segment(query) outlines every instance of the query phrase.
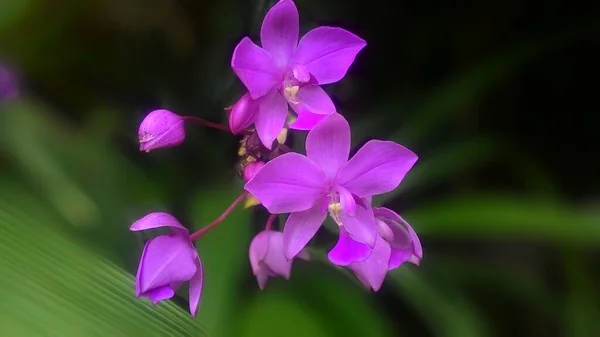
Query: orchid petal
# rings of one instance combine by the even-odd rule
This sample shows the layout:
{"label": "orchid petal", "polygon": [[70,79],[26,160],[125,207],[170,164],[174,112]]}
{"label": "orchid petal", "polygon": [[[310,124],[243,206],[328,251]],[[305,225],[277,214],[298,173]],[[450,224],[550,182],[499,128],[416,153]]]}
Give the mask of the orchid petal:
{"label": "orchid petal", "polygon": [[348,162],[340,171],[338,175],[338,183],[346,188],[354,194],[360,197],[365,197],[382,194],[390,191],[397,187],[401,181],[417,160],[417,156],[413,152],[398,144],[390,141],[372,140],[364,145]]}
{"label": "orchid petal", "polygon": [[405,262],[410,258],[412,254],[410,250],[408,249],[392,249],[391,252],[390,258],[388,264],[388,270],[392,270],[397,268]]}
{"label": "orchid petal", "polygon": [[325,219],[327,213],[322,212],[320,205],[318,205],[307,210],[300,212],[291,213],[286,222],[283,232],[283,240],[285,256],[289,260],[295,257],[308,243],[316,233]]}
{"label": "orchid petal", "polygon": [[288,109],[286,100],[277,90],[273,90],[258,100],[258,114],[255,121],[256,130],[262,143],[267,149],[272,149],[273,141],[277,138],[284,126],[287,116]]}
{"label": "orchid petal", "polygon": [[278,275],[282,276],[287,279],[289,279],[291,273],[292,265],[292,260],[287,259],[284,252],[283,233],[276,231],[267,231],[269,240],[268,245],[268,251],[265,257],[264,262],[269,268],[273,272]]}
{"label": "orchid petal", "polygon": [[390,241],[391,247],[397,249],[405,249],[410,248],[413,250],[412,254],[416,255],[420,260],[423,255],[421,243],[416,233],[407,221],[402,218],[402,217],[392,210],[384,207],[378,207],[373,209],[374,213],[377,218],[382,219],[394,234],[394,239]]}
{"label": "orchid petal", "polygon": [[388,270],[388,264],[391,253],[391,249],[389,245],[385,240],[378,238],[370,256],[366,260],[359,262],[354,262],[348,266],[357,276],[363,283],[367,282],[374,291],[378,291],[383,283]]}
{"label": "orchid petal", "polygon": [[282,81],[283,73],[277,68],[272,56],[265,50],[256,45],[248,37],[244,37],[236,47],[233,54],[231,65],[236,74],[245,85],[253,99],[257,99],[265,95],[273,89]]}
{"label": "orchid petal", "polygon": [[268,273],[265,269],[261,269],[256,275],[257,281],[260,289],[263,290],[266,285],[267,282],[269,277]]}
{"label": "orchid petal", "polygon": [[349,236],[345,230],[341,227],[337,244],[329,251],[328,256],[329,260],[336,265],[345,266],[349,265],[351,263],[366,260],[371,254],[371,248],[367,245],[363,243],[355,241]]}
{"label": "orchid petal", "polygon": [[137,231],[148,230],[163,227],[169,227],[174,230],[179,232],[183,232],[187,233],[188,231],[175,217],[170,214],[163,212],[153,212],[139,219],[132,224],[129,229],[131,231]]}
{"label": "orchid petal", "polygon": [[300,88],[296,94],[296,98],[300,106],[306,111],[311,113],[328,115],[336,112],[335,106],[328,94],[318,85],[307,85]]}
{"label": "orchid petal", "polygon": [[292,74],[293,76],[298,82],[303,84],[307,83],[311,80],[311,76],[307,69],[303,66],[297,64],[292,67]]}
{"label": "orchid petal", "polygon": [[376,213],[375,212],[376,221],[377,225],[378,235],[388,242],[390,242],[394,241],[394,233],[391,229],[390,226],[383,221],[377,217]]}
{"label": "orchid petal", "polygon": [[254,275],[258,275],[258,274],[261,269],[261,262],[267,254],[269,247],[269,236],[267,231],[262,231],[253,238],[250,244],[249,251],[249,258],[252,270]]}
{"label": "orchid petal", "polygon": [[245,189],[259,200],[271,214],[278,214],[304,211],[314,206],[316,202],[325,196],[327,192],[327,178],[321,169],[310,159],[297,153],[290,152],[282,155],[270,161],[249,181],[245,184]]}
{"label": "orchid petal", "polygon": [[418,256],[413,255],[406,261],[413,264],[417,266],[421,265],[420,264],[421,258],[416,257]]}
{"label": "orchid petal", "polygon": [[138,296],[152,289],[179,282],[184,282],[190,280],[197,270],[196,262],[197,254],[195,249],[190,242],[187,236],[181,235],[163,235],[150,240],[146,243],[138,269],[137,279],[138,285]]}
{"label": "orchid petal", "polygon": [[351,217],[355,217],[357,205],[354,197],[349,191],[342,187],[337,187],[335,190],[339,195],[342,212],[343,212]]}
{"label": "orchid petal", "polygon": [[323,26],[314,29],[310,31],[300,39],[298,46],[291,62],[304,65],[309,72],[316,78],[319,84],[325,84],[337,82],[343,78],[360,50],[366,46],[366,42],[359,37],[347,31],[340,28]]}
{"label": "orchid petal", "polygon": [[196,262],[196,272],[189,282],[189,306],[190,312],[194,318],[196,317],[201,296],[203,288],[203,281],[204,277],[203,272],[203,265],[198,257],[195,262]]}
{"label": "orchid petal", "polygon": [[351,138],[350,131],[350,127],[346,119],[339,114],[335,113],[326,117],[309,132],[306,141],[306,150],[307,156],[320,166],[328,177],[331,179],[335,178],[340,168],[346,164],[349,155]]}
{"label": "orchid petal", "polygon": [[152,289],[144,293],[143,296],[146,297],[151,300],[154,305],[161,301],[170,299],[171,298],[175,295],[175,291],[168,285],[160,287],[153,289]]}
{"label": "orchid petal", "polygon": [[298,11],[293,1],[289,0],[283,0],[273,6],[264,17],[261,29],[261,43],[264,49],[272,55],[279,69],[285,69],[292,54],[298,42],[299,28],[299,16]]}
{"label": "orchid petal", "polygon": [[315,114],[308,112],[304,112],[300,109],[293,105],[294,110],[296,111],[298,115],[296,120],[291,124],[289,126],[290,129],[299,130],[310,130],[315,127],[318,123],[329,115]]}
{"label": "orchid petal", "polygon": [[342,223],[349,235],[355,240],[366,244],[370,247],[374,247],[377,235],[377,226],[371,207],[364,207],[357,204],[356,207],[356,212],[354,216],[341,212],[339,216]]}

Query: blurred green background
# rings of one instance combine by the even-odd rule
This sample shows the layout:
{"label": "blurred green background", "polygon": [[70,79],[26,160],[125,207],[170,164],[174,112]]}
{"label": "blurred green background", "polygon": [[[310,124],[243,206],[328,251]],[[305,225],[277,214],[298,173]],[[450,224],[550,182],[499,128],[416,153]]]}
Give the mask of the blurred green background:
{"label": "blurred green background", "polygon": [[[250,238],[265,224],[264,210],[238,210],[198,244],[207,276],[198,319],[192,319],[186,311],[186,295],[155,307],[134,297],[133,277],[146,235],[128,232],[131,222],[151,211],[168,210],[191,227],[200,227],[217,217],[242,189],[235,167],[238,139],[217,130],[189,127],[187,140],[181,147],[146,154],[138,152],[137,127],[146,112],[161,107],[225,124],[224,107],[234,103],[244,90],[228,66],[233,48],[245,34],[257,38],[262,17],[274,1],[112,0],[62,1],[34,0],[0,0],[0,57],[12,64],[21,77],[22,99],[0,105],[0,333],[4,336],[292,336],[463,336],[600,336],[598,245],[600,241],[600,189],[597,126],[597,85],[590,71],[600,58],[597,48],[600,34],[598,10],[564,1],[546,1],[543,5],[517,1],[466,2],[297,0],[303,33],[318,25],[343,26],[369,42],[343,81],[327,87],[341,112],[351,121],[355,146],[374,138],[392,139],[413,149],[421,158],[398,190],[376,201],[402,213],[420,235],[426,253],[421,267],[405,266],[390,273],[380,293],[365,292],[352,276],[318,260],[295,263],[291,280],[271,279],[265,291],[259,291],[246,259]],[[321,252],[334,245],[334,236],[324,232],[315,241]]]}

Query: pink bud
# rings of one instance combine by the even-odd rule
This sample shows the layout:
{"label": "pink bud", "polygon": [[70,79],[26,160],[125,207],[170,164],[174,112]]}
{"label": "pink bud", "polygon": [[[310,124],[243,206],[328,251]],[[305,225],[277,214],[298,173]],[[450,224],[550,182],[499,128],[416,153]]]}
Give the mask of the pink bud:
{"label": "pink bud", "polygon": [[140,151],[144,151],[149,152],[156,149],[174,147],[180,145],[185,140],[185,134],[184,121],[182,117],[168,110],[160,109],[151,112],[146,116],[140,125],[138,134],[140,145]]}
{"label": "pink bud", "polygon": [[260,161],[254,161],[256,162],[251,162],[245,166],[243,174],[245,179],[243,180],[248,181],[253,178],[256,173],[265,165],[265,163]]}
{"label": "pink bud", "polygon": [[245,93],[235,104],[231,110],[229,117],[229,126],[233,134],[238,134],[242,132],[247,128],[254,123],[255,118],[257,111],[257,106],[254,101],[251,97],[249,93]]}

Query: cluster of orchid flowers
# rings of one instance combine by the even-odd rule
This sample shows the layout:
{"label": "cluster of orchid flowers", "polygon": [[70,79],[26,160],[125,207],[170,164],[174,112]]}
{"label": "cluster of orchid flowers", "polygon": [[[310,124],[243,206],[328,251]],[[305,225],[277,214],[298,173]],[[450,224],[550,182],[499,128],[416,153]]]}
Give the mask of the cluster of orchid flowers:
{"label": "cluster of orchid flowers", "polygon": [[[349,123],[336,110],[334,103],[320,86],[341,80],[366,42],[348,31],[333,27],[319,27],[310,31],[299,40],[299,15],[293,0],[281,0],[270,9],[263,20],[260,36],[262,48],[245,37],[235,48],[231,63],[233,70],[248,90],[232,107],[228,108],[229,127],[188,116],[180,116],[167,110],[156,110],[147,115],[139,127],[140,150],[146,151],[177,146],[185,140],[185,122],[195,122],[243,136],[239,152],[241,177],[245,180],[244,191],[216,221],[191,234],[173,215],[165,213],[151,213],[134,222],[130,230],[137,231],[166,227],[170,232],[147,241],[143,250],[136,277],[136,296],[149,298],[153,303],[172,298],[183,283],[189,282],[189,305],[192,315],[196,315],[203,287],[203,266],[193,243],[220,223],[244,199],[247,207],[261,205],[270,213],[264,230],[257,234],[250,243],[249,252],[250,265],[262,290],[269,277],[280,276],[289,279],[294,258],[309,259],[305,247],[323,224],[328,214],[339,228],[338,242],[327,254],[331,263],[350,269],[367,289],[379,290],[388,271],[408,262],[418,265],[422,257],[422,249],[418,237],[409,224],[392,210],[372,205],[372,197],[394,190],[417,160],[417,156],[405,147],[390,141],[370,140],[350,158],[351,134]],[[292,151],[285,143],[289,130],[308,130],[305,146],[306,155]],[[281,232],[271,227],[278,214],[289,214]]]}

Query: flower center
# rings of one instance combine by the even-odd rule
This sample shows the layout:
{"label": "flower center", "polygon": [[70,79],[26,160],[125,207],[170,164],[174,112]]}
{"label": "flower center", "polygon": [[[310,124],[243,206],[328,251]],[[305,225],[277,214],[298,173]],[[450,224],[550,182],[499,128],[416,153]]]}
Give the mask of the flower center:
{"label": "flower center", "polygon": [[290,104],[298,104],[297,94],[300,88],[310,82],[310,74],[304,66],[300,65],[295,65],[289,69],[285,77],[283,85],[283,92],[286,99]]}
{"label": "flower center", "polygon": [[[294,104],[298,104],[298,101],[296,97],[298,91],[300,87],[297,85],[291,85],[289,86],[285,86],[284,89],[284,94],[286,98],[290,103]],[[286,85],[288,84],[287,82]]]}
{"label": "flower center", "polygon": [[342,207],[340,202],[339,195],[337,192],[332,191],[329,196],[329,203],[327,208],[330,216],[338,225],[338,226],[342,226],[343,224],[341,220],[340,216],[342,212]]}

